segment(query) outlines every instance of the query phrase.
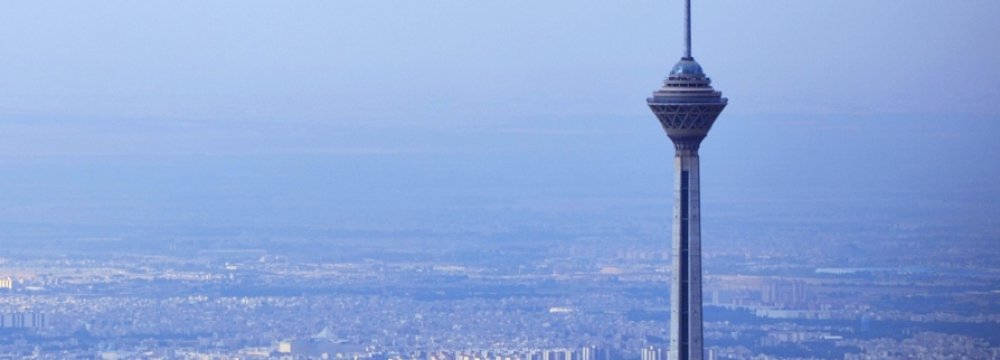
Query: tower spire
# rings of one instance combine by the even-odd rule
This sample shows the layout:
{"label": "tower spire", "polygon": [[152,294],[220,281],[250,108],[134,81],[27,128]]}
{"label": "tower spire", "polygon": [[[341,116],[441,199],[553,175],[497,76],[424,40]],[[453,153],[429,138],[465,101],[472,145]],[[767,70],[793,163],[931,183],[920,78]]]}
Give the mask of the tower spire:
{"label": "tower spire", "polygon": [[684,59],[692,59],[691,42],[691,7],[690,0],[685,0],[685,48]]}

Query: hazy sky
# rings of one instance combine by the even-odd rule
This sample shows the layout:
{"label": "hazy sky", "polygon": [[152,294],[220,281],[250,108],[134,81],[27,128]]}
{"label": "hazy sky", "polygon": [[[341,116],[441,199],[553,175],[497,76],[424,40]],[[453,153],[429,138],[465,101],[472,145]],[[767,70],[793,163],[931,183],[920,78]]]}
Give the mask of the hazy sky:
{"label": "hazy sky", "polygon": [[[453,0],[401,1],[150,1],[11,1],[0,5],[0,182],[8,203],[0,203],[0,220],[44,218],[75,198],[76,215],[94,214],[94,204],[155,199],[185,202],[175,214],[230,200],[228,208],[260,208],[264,217],[337,207],[338,200],[364,201],[371,193],[393,201],[420,203],[446,195],[475,203],[474,193],[511,191],[519,186],[549,189],[598,189],[650,191],[668,212],[667,188],[651,187],[669,180],[670,146],[644,102],[682,53],[681,0],[592,1],[546,0],[479,1]],[[992,120],[1000,116],[1000,2],[993,0],[776,0],[772,1],[694,0],[694,54],[731,102],[706,143],[705,181],[720,181],[717,194],[744,191],[735,185],[773,179],[787,184],[802,183],[863,185],[854,171],[862,171],[883,189],[926,173],[930,179],[943,168],[968,173],[961,181],[997,190],[988,180],[1000,172],[991,135],[1000,129]],[[908,162],[913,153],[930,162]],[[302,208],[308,200],[325,204]]]}
{"label": "hazy sky", "polygon": [[[632,1],[458,1],[344,1],[107,1],[7,2],[0,9],[0,113],[7,119],[21,115],[101,119],[166,119],[177,121],[252,119],[451,125],[475,122],[558,116],[628,116],[647,113],[642,101],[681,53],[680,0]],[[733,102],[726,114],[906,113],[951,112],[1000,115],[1000,42],[993,38],[1000,32],[1000,3],[993,0],[934,1],[922,0],[782,0],[766,1],[694,1],[694,54]]]}

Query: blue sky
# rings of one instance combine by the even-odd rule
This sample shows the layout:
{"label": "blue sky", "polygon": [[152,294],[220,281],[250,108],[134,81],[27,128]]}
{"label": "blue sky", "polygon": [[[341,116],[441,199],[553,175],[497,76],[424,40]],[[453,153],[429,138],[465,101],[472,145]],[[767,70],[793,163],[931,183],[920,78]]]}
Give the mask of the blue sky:
{"label": "blue sky", "polygon": [[[446,199],[475,203],[482,193],[505,194],[507,200],[587,194],[662,198],[661,211],[670,211],[666,189],[655,186],[669,179],[670,146],[644,102],[682,52],[681,1],[457,1],[344,1],[167,1],[11,2],[0,5],[0,167],[9,202],[0,205],[0,221],[30,221],[61,212],[93,222],[110,216],[92,207],[112,204],[149,221],[219,206],[216,216],[237,209],[258,208],[262,218],[293,218],[304,212],[337,212],[370,196],[413,204]],[[770,179],[805,190],[841,185],[841,196],[870,181],[877,190],[898,187],[914,195],[948,182],[942,169],[966,174],[960,182],[994,195],[998,190],[989,180],[1000,173],[991,138],[1000,128],[993,119],[1000,117],[1000,24],[1000,1],[850,0],[694,1],[694,55],[731,102],[704,146],[706,181],[721,193],[739,194]],[[166,211],[152,200],[177,202]],[[899,181],[916,178],[920,186]]]}
{"label": "blue sky", "polygon": [[[0,111],[8,119],[21,115],[84,119],[123,119],[207,122],[235,120],[310,121],[426,126],[528,121],[555,116],[645,116],[642,101],[681,53],[680,1],[349,1],[279,1],[14,2],[3,5],[0,23]],[[939,113],[1000,114],[1000,42],[992,41],[1000,26],[992,17],[1000,11],[997,1],[861,1],[727,1],[713,0],[694,2],[695,55],[733,102],[727,114],[772,114]]]}

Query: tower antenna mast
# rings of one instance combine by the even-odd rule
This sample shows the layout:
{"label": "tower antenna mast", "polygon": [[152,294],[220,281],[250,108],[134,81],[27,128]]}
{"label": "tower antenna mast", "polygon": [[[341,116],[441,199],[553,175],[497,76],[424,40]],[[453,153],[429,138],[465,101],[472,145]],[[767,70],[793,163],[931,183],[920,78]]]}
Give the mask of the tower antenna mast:
{"label": "tower antenna mast", "polygon": [[691,0],[685,0],[685,48],[684,59],[693,59],[692,55],[691,32]]}

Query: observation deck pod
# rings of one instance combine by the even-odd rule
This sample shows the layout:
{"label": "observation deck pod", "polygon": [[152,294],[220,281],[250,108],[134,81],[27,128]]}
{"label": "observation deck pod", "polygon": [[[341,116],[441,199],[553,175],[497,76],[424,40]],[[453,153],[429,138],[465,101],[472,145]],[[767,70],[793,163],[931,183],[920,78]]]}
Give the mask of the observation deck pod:
{"label": "observation deck pod", "polygon": [[692,58],[682,58],[674,67],[664,82],[663,87],[653,93],[651,97],[647,98],[647,103],[678,150],[683,146],[688,149],[696,150],[701,141],[706,135],[717,118],[729,101],[711,86],[711,79],[705,75],[700,65]]}

